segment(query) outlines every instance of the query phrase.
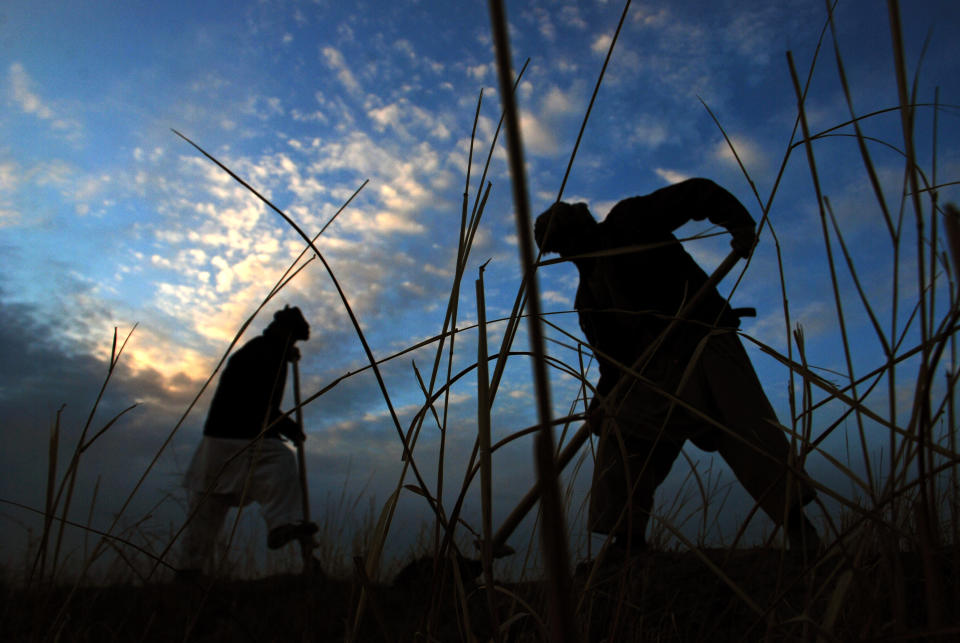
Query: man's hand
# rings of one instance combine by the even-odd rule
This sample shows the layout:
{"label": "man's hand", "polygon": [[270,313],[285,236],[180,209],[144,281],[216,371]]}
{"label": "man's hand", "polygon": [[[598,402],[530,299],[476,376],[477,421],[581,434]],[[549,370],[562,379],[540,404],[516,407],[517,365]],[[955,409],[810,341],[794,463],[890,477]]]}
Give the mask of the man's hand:
{"label": "man's hand", "polygon": [[290,362],[298,362],[301,356],[299,349],[296,346],[292,345],[287,349],[286,360]]}
{"label": "man's hand", "polygon": [[290,434],[285,435],[291,442],[295,447],[298,447],[305,442],[306,436],[304,432],[300,431],[297,431]]}
{"label": "man's hand", "polygon": [[742,258],[748,258],[753,248],[757,242],[757,236],[755,230],[755,226],[743,226],[734,228],[730,230],[733,237],[730,244],[733,250],[739,254]]}
{"label": "man's hand", "polygon": [[590,427],[590,431],[596,435],[600,435],[606,414],[599,399],[595,396],[591,401],[589,406],[585,415],[585,423]]}
{"label": "man's hand", "polygon": [[295,446],[299,446],[306,438],[305,433],[302,431],[297,423],[289,418],[286,418],[279,423],[278,432],[283,436],[292,442]]}

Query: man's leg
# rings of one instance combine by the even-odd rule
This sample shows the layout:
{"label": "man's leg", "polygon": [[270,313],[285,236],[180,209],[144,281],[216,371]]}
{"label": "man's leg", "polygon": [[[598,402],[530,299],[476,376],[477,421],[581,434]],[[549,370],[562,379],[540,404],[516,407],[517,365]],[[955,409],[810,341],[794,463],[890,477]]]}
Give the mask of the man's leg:
{"label": "man's leg", "polygon": [[616,548],[640,551],[646,547],[645,531],[653,505],[655,490],[667,476],[674,461],[679,454],[682,445],[662,439],[658,441],[643,439],[619,431],[613,426],[606,429],[599,439],[589,510],[589,525],[592,532],[614,535]]}
{"label": "man's leg", "polygon": [[204,497],[202,492],[190,491],[189,516],[193,516],[186,525],[182,537],[180,567],[179,571],[183,576],[196,575],[208,569],[212,562],[215,545],[228,510],[234,504],[229,496],[211,493]]}
{"label": "man's leg", "polygon": [[277,549],[293,540],[309,537],[318,530],[316,524],[303,522],[302,498],[297,461],[293,451],[281,440],[264,438],[259,446],[259,452],[252,477],[250,489],[250,497],[259,504],[268,528],[268,548]]}
{"label": "man's leg", "polygon": [[768,515],[778,524],[784,525],[792,548],[814,549],[820,544],[816,531],[803,514],[802,507],[815,498],[815,492],[804,475],[789,472],[790,446],[741,343],[733,333],[726,333],[711,338],[702,356],[703,376],[716,412],[716,419],[733,432],[717,430],[718,451],[731,468],[740,482]]}

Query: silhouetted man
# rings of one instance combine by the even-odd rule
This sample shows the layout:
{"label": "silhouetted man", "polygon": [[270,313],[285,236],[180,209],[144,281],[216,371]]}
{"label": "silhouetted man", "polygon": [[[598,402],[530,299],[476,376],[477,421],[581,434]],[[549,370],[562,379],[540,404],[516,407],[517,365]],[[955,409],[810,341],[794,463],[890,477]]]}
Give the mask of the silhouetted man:
{"label": "silhouetted man", "polygon": [[[599,224],[584,204],[557,203],[537,218],[534,236],[543,253],[555,252],[574,262],[581,276],[575,302],[581,328],[598,360],[600,375],[588,413],[588,425],[599,438],[589,517],[590,530],[614,536],[612,548],[642,550],[655,489],[664,480],[687,438],[706,451],[718,451],[750,494],[775,522],[785,524],[791,548],[812,549],[819,546],[816,531],[800,509],[814,498],[814,491],[802,475],[786,475],[790,447],[736,333],[740,318],[713,287],[704,293],[696,307],[662,339],[660,334],[708,279],[672,232],[690,220],[704,220],[723,226],[734,236],[730,246],[746,258],[755,243],[755,221],[735,197],[708,179],[691,179],[653,192],[620,201]],[[603,254],[630,246],[642,246],[619,254]],[[642,378],[625,373],[624,368],[635,368]]]}
{"label": "silhouetted man", "polygon": [[229,508],[257,502],[268,526],[268,548],[277,549],[292,541],[311,537],[317,530],[316,524],[302,522],[301,492],[296,457],[280,436],[298,444],[305,438],[298,424],[280,411],[288,363],[299,358],[299,351],[294,344],[309,339],[309,326],[298,307],[287,307],[274,313],[274,319],[262,333],[244,345],[230,357],[222,374],[208,413],[202,441],[193,457],[183,484],[189,490],[191,519],[184,532],[182,568],[187,574],[203,570],[210,560],[213,548]]}

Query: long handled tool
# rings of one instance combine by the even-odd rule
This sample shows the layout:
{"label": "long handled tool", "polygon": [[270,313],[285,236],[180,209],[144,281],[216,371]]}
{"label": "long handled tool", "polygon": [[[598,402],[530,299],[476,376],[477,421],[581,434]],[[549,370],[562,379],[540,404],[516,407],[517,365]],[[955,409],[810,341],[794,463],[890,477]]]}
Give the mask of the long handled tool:
{"label": "long handled tool", "polygon": [[[303,519],[304,523],[310,523],[310,510],[303,439],[297,441],[297,457],[301,490]],[[299,358],[292,360],[294,398],[296,409],[296,421],[302,437],[304,433],[300,391]],[[312,552],[314,545],[313,536],[300,538],[301,549],[304,565],[303,574],[309,574],[312,570]]]}
{"label": "long handled tool", "polygon": [[[496,557],[512,554],[514,550],[505,544],[507,540],[537,501],[540,495],[539,485],[535,484],[520,501],[514,510],[509,514],[492,538],[492,551]],[[693,310],[705,293],[715,286],[726,276],[741,257],[737,251],[732,251],[714,271],[698,291],[686,304],[660,335],[661,339],[665,337]],[[557,457],[556,470],[558,475],[575,455],[590,436],[590,425],[585,422],[570,439]],[[615,396],[617,390],[627,378],[622,378],[610,396]],[[650,351],[645,351],[637,361],[642,362]]]}

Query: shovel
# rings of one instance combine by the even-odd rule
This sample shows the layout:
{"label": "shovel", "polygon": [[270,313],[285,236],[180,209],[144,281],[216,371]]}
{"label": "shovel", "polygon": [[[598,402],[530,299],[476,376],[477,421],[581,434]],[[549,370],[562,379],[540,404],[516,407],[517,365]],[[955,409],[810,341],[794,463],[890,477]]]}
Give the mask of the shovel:
{"label": "shovel", "polygon": [[[296,444],[299,475],[301,490],[303,522],[310,523],[310,509],[306,471],[304,444],[304,440],[300,439]],[[299,358],[292,360],[294,398],[296,410],[296,419],[301,435],[304,435],[300,390],[300,382],[298,362]],[[312,571],[312,551],[315,545],[312,536],[299,539],[304,566],[303,573],[309,575]]]}

